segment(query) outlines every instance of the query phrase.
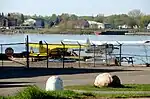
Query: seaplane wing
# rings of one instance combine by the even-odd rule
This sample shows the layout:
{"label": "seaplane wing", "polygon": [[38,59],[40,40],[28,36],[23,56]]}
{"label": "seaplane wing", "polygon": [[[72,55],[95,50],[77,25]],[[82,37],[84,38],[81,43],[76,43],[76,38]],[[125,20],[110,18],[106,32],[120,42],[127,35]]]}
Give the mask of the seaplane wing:
{"label": "seaplane wing", "polygon": [[86,40],[76,40],[68,39],[64,39],[63,42],[75,43],[78,42],[81,44],[84,44],[97,45],[110,44],[117,45],[121,44],[126,45],[137,45],[148,44],[149,43],[150,45],[150,41],[145,40],[141,41],[93,41],[88,39]]}
{"label": "seaplane wing", "polygon": [[[36,43],[29,43],[29,46],[34,48],[38,48],[42,47],[46,49],[47,47],[47,45],[45,44],[41,44],[43,45]],[[61,44],[48,44],[48,49],[51,50],[57,48],[63,48],[64,46]],[[77,44],[65,44],[65,49],[66,48],[70,49],[69,48],[71,49],[74,48],[80,48],[80,46]],[[87,45],[82,45],[81,44],[81,48],[85,48],[86,46]]]}

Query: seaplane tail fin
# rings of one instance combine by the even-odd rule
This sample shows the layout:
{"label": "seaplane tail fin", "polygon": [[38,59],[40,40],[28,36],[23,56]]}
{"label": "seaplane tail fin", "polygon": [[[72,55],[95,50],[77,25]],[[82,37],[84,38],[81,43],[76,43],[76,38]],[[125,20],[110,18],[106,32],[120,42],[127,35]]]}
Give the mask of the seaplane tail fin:
{"label": "seaplane tail fin", "polygon": [[43,45],[42,41],[39,41],[39,53],[45,53],[47,51],[46,48],[43,47]]}

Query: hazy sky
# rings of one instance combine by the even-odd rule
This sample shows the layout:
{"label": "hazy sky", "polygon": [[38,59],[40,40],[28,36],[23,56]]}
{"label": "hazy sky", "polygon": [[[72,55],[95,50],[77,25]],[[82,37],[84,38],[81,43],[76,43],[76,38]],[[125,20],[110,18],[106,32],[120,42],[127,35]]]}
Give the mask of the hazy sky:
{"label": "hazy sky", "polygon": [[128,13],[130,10],[135,9],[139,9],[143,12],[149,14],[150,14],[150,0],[0,0],[0,12],[8,13],[9,12],[20,12],[25,14],[29,14],[46,15],[50,15],[54,13],[59,14],[63,13],[67,13],[81,15],[89,15],[104,14],[106,15],[124,13]]}

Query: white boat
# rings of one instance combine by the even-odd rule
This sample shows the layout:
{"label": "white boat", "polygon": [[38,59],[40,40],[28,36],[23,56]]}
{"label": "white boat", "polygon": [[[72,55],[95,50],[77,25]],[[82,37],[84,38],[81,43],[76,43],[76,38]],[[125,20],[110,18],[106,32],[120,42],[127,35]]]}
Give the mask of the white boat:
{"label": "white boat", "polygon": [[77,43],[77,42],[81,44],[87,44],[87,43],[91,45],[97,45],[110,44],[117,45],[121,44],[126,45],[130,45],[143,44],[148,44],[149,43],[150,45],[150,41],[149,40],[137,41],[93,41],[88,39],[84,40],[78,40],[68,39],[64,39],[63,42],[67,42],[68,44],[68,42],[73,43]]}
{"label": "white boat", "polygon": [[[145,45],[150,44],[150,41],[146,40],[140,41],[95,41],[87,39],[85,40],[78,40],[68,39],[64,39],[63,42],[66,43],[78,43],[82,45],[83,44],[87,44],[89,45],[87,49],[86,47],[85,53],[89,53],[85,55],[95,56],[93,54],[94,52],[93,51],[95,46],[96,46],[95,50],[96,54],[95,61],[101,62],[100,61],[103,63],[104,62],[105,64],[106,60],[105,60],[106,58],[106,52],[107,54],[107,61],[112,60],[115,58],[115,57],[117,57],[112,54],[115,49],[120,49],[113,46],[115,46],[115,45],[119,47],[120,44],[125,45],[131,45],[129,46],[136,45]],[[92,58],[87,60],[89,62],[93,62],[94,59]],[[99,52],[99,54],[96,53]],[[107,48],[106,46],[107,44]]]}
{"label": "white boat", "polygon": [[114,49],[120,49],[118,48],[113,46],[118,46],[119,47],[120,44],[125,45],[132,45],[130,46],[135,45],[145,45],[150,44],[150,41],[146,40],[140,41],[93,41],[88,39],[84,40],[78,40],[68,39],[64,39],[63,42],[68,44],[69,43],[78,43],[82,45],[82,44],[85,45],[83,44],[88,44],[89,45],[86,49],[87,53],[90,52],[88,53],[93,53],[95,49],[95,52],[99,52],[97,51],[101,52],[100,51],[104,53],[104,51],[109,52],[107,53],[112,53]]}

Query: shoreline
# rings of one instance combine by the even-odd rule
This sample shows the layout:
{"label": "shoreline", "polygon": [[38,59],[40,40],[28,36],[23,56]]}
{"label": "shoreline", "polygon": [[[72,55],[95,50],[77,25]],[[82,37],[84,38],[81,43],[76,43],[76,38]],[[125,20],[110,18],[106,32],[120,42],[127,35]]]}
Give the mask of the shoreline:
{"label": "shoreline", "polygon": [[0,31],[0,34],[8,35],[19,34],[58,34],[62,35],[60,34],[67,35],[150,35],[150,31],[148,30],[146,31],[145,29],[144,32],[139,30],[127,29],[100,29],[102,30],[94,29],[65,29],[55,28],[51,28],[49,29],[45,28],[43,29],[29,29],[23,30],[25,29],[20,29],[8,30]]}
{"label": "shoreline", "polygon": [[136,33],[125,33],[125,35],[140,35],[138,36],[142,35],[145,36],[143,35],[148,36],[150,36],[150,32],[138,32]]}
{"label": "shoreline", "polygon": [[[46,34],[51,35],[56,35],[54,34],[59,35],[97,35],[98,36],[97,34],[91,33],[72,33],[68,32],[70,33],[65,32],[57,33],[59,32],[55,33],[49,33],[51,32],[46,33],[48,32],[42,33],[38,32],[34,32],[30,33],[32,32],[20,33],[6,32],[4,33],[0,32],[0,35],[16,35],[20,34],[18,35],[23,34],[43,34],[44,36],[44,34],[48,35]],[[125,37],[126,35],[129,36],[150,36],[150,32],[138,32],[140,33],[136,32],[138,33],[125,33]],[[112,34],[99,34],[99,37],[101,35],[114,35]],[[121,34],[120,33],[120,35],[121,35]],[[116,36],[117,36],[117,35],[116,34]]]}
{"label": "shoreline", "polygon": [[[84,34],[80,33],[82,34],[69,33],[9,33],[3,34],[5,33],[0,33],[0,35],[14,35],[27,34],[35,34],[39,35],[37,34],[50,35],[96,35],[94,34]],[[150,36],[150,32],[148,33],[141,33],[143,34],[139,33],[134,34],[136,33],[127,33],[123,36]],[[96,36],[100,36],[102,35],[98,35]],[[117,36],[117,35],[116,34],[116,36]]]}

